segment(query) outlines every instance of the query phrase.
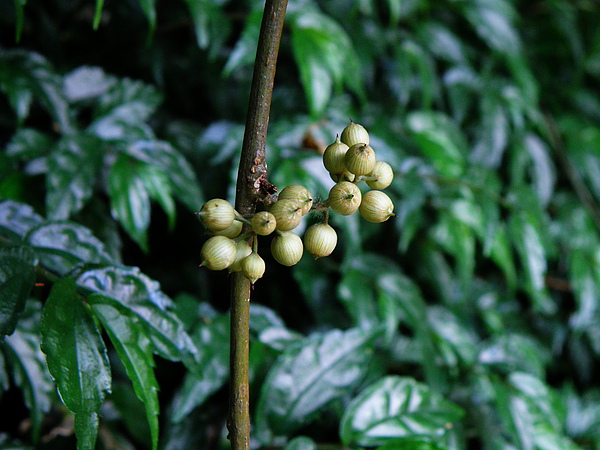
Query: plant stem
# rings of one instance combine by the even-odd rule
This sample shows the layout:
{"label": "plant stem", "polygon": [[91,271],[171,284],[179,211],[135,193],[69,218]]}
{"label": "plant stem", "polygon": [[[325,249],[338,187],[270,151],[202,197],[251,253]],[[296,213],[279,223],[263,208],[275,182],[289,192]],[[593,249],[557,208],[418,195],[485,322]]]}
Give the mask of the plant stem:
{"label": "plant stem", "polygon": [[[287,4],[287,0],[266,0],[256,56],[244,137],[236,187],[236,209],[242,216],[254,213],[257,201],[269,192],[271,186],[266,179],[267,169],[265,158],[266,141],[270,108],[277,58]],[[239,272],[232,275],[231,304],[231,327],[230,362],[231,377],[230,390],[230,410],[228,423],[229,437],[233,450],[248,450],[250,442],[249,386],[249,320],[251,283]]]}

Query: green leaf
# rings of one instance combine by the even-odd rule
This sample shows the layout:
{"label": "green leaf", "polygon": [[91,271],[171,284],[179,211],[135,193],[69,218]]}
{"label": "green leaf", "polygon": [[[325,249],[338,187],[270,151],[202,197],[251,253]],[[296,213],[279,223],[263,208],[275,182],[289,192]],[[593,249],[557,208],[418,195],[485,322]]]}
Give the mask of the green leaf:
{"label": "green leaf", "polygon": [[29,115],[33,99],[37,100],[52,117],[61,132],[68,134],[72,132],[73,128],[69,114],[69,107],[63,92],[60,78],[46,59],[37,53],[18,50],[0,51],[0,87],[6,94],[12,107],[16,113],[18,121],[22,123]]}
{"label": "green leaf", "polygon": [[229,377],[229,315],[221,315],[198,327],[191,336],[199,351],[198,366],[203,369],[199,372],[186,374],[183,385],[173,399],[173,414],[170,419],[174,423],[180,422],[188,416],[192,410],[203,404],[207,398],[223,386]]}
{"label": "green leaf", "polygon": [[147,230],[150,223],[150,216],[151,208],[149,194],[139,173],[145,170],[141,167],[145,164],[122,154],[113,165],[110,171],[108,186],[111,203],[111,214],[123,227],[132,239],[146,252],[148,251],[147,236]]}
{"label": "green leaf", "polygon": [[94,236],[89,229],[79,224],[68,222],[46,222],[29,231],[25,238],[26,242],[34,248],[43,266],[59,274],[67,274],[74,266],[89,263],[112,263],[112,258],[107,252],[103,243]]}
{"label": "green leaf", "polygon": [[32,207],[26,204],[10,200],[0,201],[0,230],[3,235],[15,240],[19,240],[23,238],[30,229],[43,223],[44,219],[34,211]]}
{"label": "green leaf", "polygon": [[104,268],[89,270],[81,274],[77,280],[78,286],[114,299],[120,304],[126,314],[134,314],[139,322],[144,328],[146,335],[152,340],[154,351],[164,358],[173,361],[182,361],[189,369],[197,372],[199,368],[196,362],[197,349],[186,332],[182,323],[172,311],[172,301],[161,291],[158,283],[141,273],[138,268],[109,266]]}
{"label": "green leaf", "polygon": [[313,421],[319,413],[334,400],[338,400],[352,393],[364,379],[373,353],[373,341],[377,334],[359,329],[351,329],[345,332],[335,330],[325,333],[317,333],[290,347],[279,356],[271,368],[261,389],[256,415],[257,419],[257,437],[263,440],[271,431],[277,435],[288,435],[300,427]]}
{"label": "green leaf", "polygon": [[432,229],[433,238],[451,255],[456,259],[460,277],[463,282],[468,282],[472,279],[475,267],[475,237],[473,232],[469,225],[450,214],[442,212],[439,222]]}
{"label": "green leaf", "polygon": [[139,3],[149,23],[150,33],[154,31],[156,24],[156,15],[155,4],[156,0],[138,0],[138,4]]}
{"label": "green leaf", "polygon": [[222,9],[223,0],[214,1],[212,0],[184,0],[190,13],[194,26],[196,41],[199,48],[204,49],[210,48],[211,52],[217,52],[225,41],[229,34],[230,25]]}
{"label": "green leaf", "polygon": [[524,371],[539,377],[544,375],[545,367],[549,359],[549,355],[546,349],[545,349],[530,336],[508,332],[491,339],[483,342],[478,358],[480,363],[492,366],[503,373],[509,373],[515,371]]}
{"label": "green leaf", "polygon": [[477,162],[491,168],[498,168],[508,144],[509,134],[509,123],[507,114],[500,101],[497,97],[495,91],[491,90],[489,94],[485,95],[482,100],[480,105],[481,113],[481,124],[478,128],[479,132],[477,139],[472,152],[472,158],[474,162]]}
{"label": "green leaf", "polygon": [[545,278],[547,267],[546,251],[539,232],[535,224],[535,219],[526,214],[520,214],[511,216],[510,225],[511,238],[521,259],[525,275],[525,287],[532,299],[535,308],[539,311],[547,314],[551,314],[556,311],[557,306],[549,296],[545,284]]}
{"label": "green leaf", "polygon": [[478,353],[478,336],[469,329],[461,322],[457,316],[441,306],[431,306],[428,310],[428,320],[434,333],[438,336],[438,345],[446,346],[459,358],[461,363],[471,367],[477,361]]}
{"label": "green leaf", "polygon": [[99,320],[114,346],[119,357],[123,364],[137,396],[144,404],[152,440],[152,448],[156,449],[158,445],[158,416],[159,412],[158,395],[158,385],[153,372],[154,364],[150,339],[146,335],[142,325],[138,322],[136,314],[130,313],[124,315],[120,304],[114,299],[100,295],[91,294],[86,299],[91,306],[91,310]]}
{"label": "green leaf", "polygon": [[77,133],[66,136],[59,140],[54,150],[47,159],[48,171],[46,178],[46,185],[47,189],[46,204],[49,219],[65,220],[75,213],[79,212],[93,194],[97,176],[100,172],[102,161],[102,142],[96,137],[87,133]]}
{"label": "green leaf", "polygon": [[93,30],[97,30],[101,21],[104,2],[104,0],[96,0],[93,23]]}
{"label": "green leaf", "polygon": [[342,83],[346,85],[359,96],[363,95],[361,67],[358,56],[347,33],[339,24],[327,16],[313,10],[309,9],[290,14],[290,18],[292,33],[292,48],[306,95],[311,115],[315,119],[322,114],[330,99],[333,87],[341,88]]}
{"label": "green leaf", "polygon": [[510,2],[503,0],[479,0],[471,2],[459,3],[458,5],[463,7],[465,15],[481,39],[486,42],[491,49],[508,54],[515,54],[521,51],[521,44],[519,36],[512,22],[516,19],[517,14]]}
{"label": "green leaf", "polygon": [[438,444],[427,439],[411,438],[405,438],[407,439],[396,440],[392,440],[384,445],[377,448],[377,450],[447,450],[447,447],[443,447],[438,445]]}
{"label": "green leaf", "polygon": [[[138,140],[129,144],[125,149],[126,153],[158,170],[167,177],[171,185],[171,189],[175,196],[192,211],[198,211],[204,202],[197,178],[192,167],[182,155],[167,142],[154,140],[146,141],[142,140]],[[163,208],[168,215],[168,207],[163,204]],[[162,186],[161,192],[168,188]],[[160,183],[164,186],[164,181]]]}
{"label": "green leaf", "polygon": [[52,395],[54,394],[55,387],[46,365],[46,359],[40,348],[39,326],[41,309],[39,303],[30,302],[25,309],[23,316],[14,333],[4,339],[3,346],[16,383],[23,391],[26,406],[30,410],[32,425],[32,434],[34,442],[38,442],[45,413],[50,412]]}
{"label": "green leaf", "polygon": [[98,413],[106,395],[110,391],[111,378],[110,367],[106,350],[99,331],[91,315],[76,292],[75,282],[71,279],[64,278],[57,281],[54,285],[44,307],[41,323],[42,339],[42,350],[47,356],[48,368],[56,382],[62,401],[75,415],[75,430],[78,450],[94,448],[98,430]]}
{"label": "green leaf", "polygon": [[141,82],[125,78],[115,80],[108,90],[101,95],[95,105],[93,121],[87,129],[104,140],[116,140],[129,141],[136,138],[143,139],[154,139],[154,133],[146,122],[155,111],[162,101],[162,97],[154,87]]}
{"label": "green leaf", "polygon": [[465,154],[466,144],[463,137],[449,118],[441,113],[427,112],[418,111],[409,114],[406,121],[408,129],[411,131],[420,149],[423,153],[440,173],[446,176],[454,178],[460,176],[464,170],[465,162]]}
{"label": "green leaf", "polygon": [[245,26],[241,36],[233,48],[223,69],[223,75],[227,77],[231,76],[234,72],[244,67],[250,66],[255,60],[258,43],[260,29],[263,13],[261,8],[252,11],[246,20]]}
{"label": "green leaf", "polygon": [[317,445],[311,438],[304,436],[298,436],[287,443],[283,449],[284,450],[317,450]]}
{"label": "green leaf", "polygon": [[429,437],[434,438],[443,436],[464,414],[463,410],[433,391],[427,386],[407,377],[389,376],[381,379],[366,389],[353,400],[346,410],[340,424],[340,436],[345,445],[353,445],[372,446],[385,444],[387,440],[402,438]]}
{"label": "green leaf", "polygon": [[600,296],[598,281],[600,278],[600,262],[595,255],[591,254],[587,251],[581,251],[573,250],[570,252],[569,265],[569,277],[574,293],[578,305],[577,310],[571,317],[570,324],[575,330],[584,330],[593,324],[597,315],[600,311],[600,304],[599,300]]}
{"label": "green leaf", "polygon": [[35,281],[35,255],[30,247],[7,247],[0,245],[0,340],[3,336],[12,334],[16,326]]}
{"label": "green leaf", "polygon": [[109,183],[109,192],[111,196],[111,204],[114,217],[118,219],[134,240],[147,251],[146,236],[146,231],[150,221],[150,199],[157,200],[167,215],[170,227],[173,227],[175,220],[175,205],[171,195],[171,184],[164,166],[160,168],[156,165],[157,161],[152,164],[135,159],[122,154],[111,168]]}
{"label": "green leaf", "polygon": [[65,94],[70,102],[82,102],[97,99],[104,95],[120,81],[117,78],[106,74],[102,68],[90,66],[80,66],[64,76],[63,81]]}
{"label": "green leaf", "polygon": [[30,128],[19,128],[14,134],[6,147],[6,154],[10,156],[18,158],[22,160],[27,161],[43,156],[49,153],[54,141],[50,136],[37,130]]}

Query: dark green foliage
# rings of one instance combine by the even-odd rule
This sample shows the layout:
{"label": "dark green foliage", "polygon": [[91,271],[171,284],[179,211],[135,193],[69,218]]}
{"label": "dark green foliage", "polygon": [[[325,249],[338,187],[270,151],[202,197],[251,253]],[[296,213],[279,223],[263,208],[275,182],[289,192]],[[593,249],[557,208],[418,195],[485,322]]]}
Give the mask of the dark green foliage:
{"label": "dark green foliage", "polygon": [[[254,446],[292,450],[362,448],[385,450],[492,449],[600,449],[600,94],[600,6],[587,1],[443,0],[328,1],[290,0],[278,66],[268,140],[269,181],[280,187],[303,183],[316,199],[325,199],[332,184],[319,155],[351,119],[366,126],[378,158],[392,164],[396,177],[388,190],[398,216],[380,225],[332,214],[329,221],[339,233],[339,245],[331,256],[314,261],[307,255],[294,268],[281,267],[268,255],[269,237],[258,242],[268,270],[253,290],[251,313],[251,404]],[[227,274],[197,268],[204,231],[194,214],[208,197],[233,198],[250,81],[263,7],[261,2],[192,1],[172,2],[139,1],[93,2],[18,0],[0,5],[0,371],[0,448],[226,448],[229,323]]]}

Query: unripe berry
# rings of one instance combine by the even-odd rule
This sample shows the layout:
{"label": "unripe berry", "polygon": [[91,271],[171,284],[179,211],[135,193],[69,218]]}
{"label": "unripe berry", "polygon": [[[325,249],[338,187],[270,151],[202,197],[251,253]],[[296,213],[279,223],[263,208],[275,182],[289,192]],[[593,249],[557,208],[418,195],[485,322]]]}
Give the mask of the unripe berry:
{"label": "unripe berry", "polygon": [[337,235],[334,229],[329,225],[325,223],[311,225],[306,231],[304,237],[304,244],[307,251],[316,258],[329,256],[334,250],[337,243]]}
{"label": "unripe berry", "polygon": [[370,140],[369,135],[365,128],[362,125],[351,122],[342,132],[341,141],[345,143],[350,147],[358,143],[369,144]]}
{"label": "unripe berry", "polygon": [[302,218],[302,205],[296,200],[285,199],[276,201],[271,207],[269,211],[273,214],[276,219],[276,229],[282,231],[290,231],[298,226]]}
{"label": "unripe berry", "polygon": [[267,211],[262,211],[257,213],[252,217],[251,222],[252,228],[255,233],[265,236],[271,234],[275,230],[277,222],[275,216],[271,213]]}
{"label": "unripe berry", "polygon": [[235,211],[232,205],[224,199],[211,199],[203,205],[199,214],[200,218],[206,227],[213,232],[225,230],[231,226],[235,218]]}
{"label": "unripe berry", "polygon": [[323,164],[330,174],[335,175],[339,174],[345,171],[344,158],[345,154],[349,147],[344,143],[340,141],[339,136],[336,136],[336,141],[332,144],[327,147],[323,155]]}
{"label": "unripe berry", "polygon": [[299,185],[289,185],[284,188],[280,193],[277,200],[282,200],[287,199],[294,200],[298,201],[301,205],[302,211],[302,215],[307,214],[310,210],[313,203],[313,199],[308,189],[303,186]]}
{"label": "unripe berry", "polygon": [[282,232],[271,241],[271,251],[272,255],[276,261],[285,266],[293,266],[301,259],[303,252],[303,246],[302,241],[299,236],[292,232]]}
{"label": "unripe berry", "polygon": [[330,173],[330,177],[334,182],[338,183],[342,181],[347,181],[352,182],[355,180],[356,176],[352,173],[350,173],[346,168],[342,173],[338,174],[336,174]]}
{"label": "unripe berry", "polygon": [[364,194],[359,210],[362,217],[366,220],[373,223],[380,223],[386,221],[395,214],[393,214],[394,206],[392,201],[388,195],[381,191],[373,190]]}
{"label": "unripe berry", "polygon": [[252,253],[245,257],[241,262],[241,269],[243,273],[250,281],[253,284],[260,278],[262,277],[265,271],[265,263],[263,259],[256,253]]}
{"label": "unripe berry", "polygon": [[202,261],[201,266],[204,266],[211,270],[222,270],[230,266],[234,262],[236,253],[236,243],[231,239],[224,236],[213,236],[206,241],[201,250]]}
{"label": "unripe berry", "polygon": [[245,241],[241,240],[236,243],[236,250],[234,262],[227,268],[229,272],[237,272],[242,271],[241,262],[244,258],[252,253],[252,249],[249,244]]}
{"label": "unripe berry", "polygon": [[230,238],[235,238],[239,235],[241,231],[243,226],[242,222],[238,221],[239,220],[234,220],[231,225],[227,228],[223,230],[218,231],[214,231],[215,236],[216,235],[223,236]]}
{"label": "unripe berry", "polygon": [[366,175],[372,172],[376,163],[376,156],[374,150],[368,144],[355,144],[349,148],[345,156],[345,164],[348,171],[356,175]]}
{"label": "unripe berry", "polygon": [[329,193],[329,198],[328,198],[330,207],[336,212],[343,215],[350,215],[357,211],[361,202],[361,193],[359,188],[354,184],[343,180],[332,187]]}
{"label": "unripe berry", "polygon": [[381,161],[377,161],[373,170],[368,176],[379,177],[375,180],[366,181],[367,185],[372,189],[381,190],[386,188],[390,185],[393,180],[394,175],[391,167],[388,163]]}

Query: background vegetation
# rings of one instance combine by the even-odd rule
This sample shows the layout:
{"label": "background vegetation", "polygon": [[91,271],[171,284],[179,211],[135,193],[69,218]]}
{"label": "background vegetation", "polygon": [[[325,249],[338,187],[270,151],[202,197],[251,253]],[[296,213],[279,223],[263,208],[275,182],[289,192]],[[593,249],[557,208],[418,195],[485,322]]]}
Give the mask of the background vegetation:
{"label": "background vegetation", "polygon": [[[260,244],[267,261],[267,275],[255,285],[252,307],[251,378],[253,441],[256,448],[503,449],[600,449],[600,66],[600,5],[592,0],[436,0],[290,1],[279,59],[268,145],[269,180],[278,186],[302,183],[317,197],[325,198],[331,184],[319,154],[352,118],[369,129],[374,149],[397,171],[394,183],[386,190],[396,203],[397,218],[379,225],[332,214],[341,241],[333,256],[315,261],[306,256],[295,268],[283,268],[268,257],[268,239]],[[232,198],[262,4],[256,1],[194,0],[167,2],[123,0],[107,3],[100,13],[93,2],[62,0],[0,2],[0,334],[0,411],[0,448],[75,448],[104,448],[227,449],[228,275],[197,268],[205,232],[193,213],[211,197]]]}

